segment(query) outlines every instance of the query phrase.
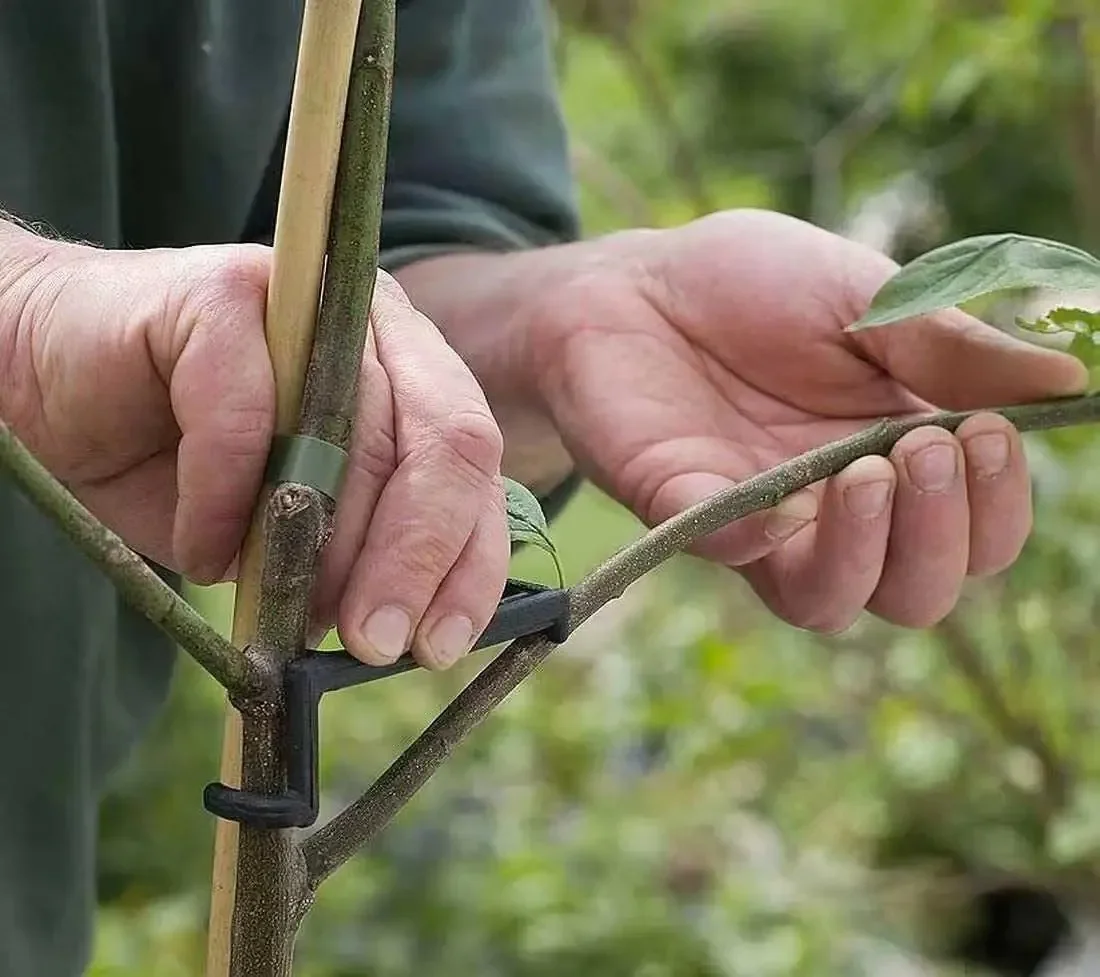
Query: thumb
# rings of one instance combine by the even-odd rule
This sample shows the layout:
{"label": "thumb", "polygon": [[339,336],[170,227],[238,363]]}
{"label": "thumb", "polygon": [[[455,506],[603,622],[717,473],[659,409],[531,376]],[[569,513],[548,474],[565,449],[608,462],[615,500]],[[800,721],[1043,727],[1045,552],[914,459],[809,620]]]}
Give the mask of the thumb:
{"label": "thumb", "polygon": [[[942,409],[965,410],[1030,402],[1085,392],[1089,383],[1088,370],[1078,359],[1065,353],[1023,341],[958,310],[952,309],[902,322],[861,330],[847,334],[860,352],[919,397]],[[859,294],[849,296],[849,306],[863,312],[884,280],[882,263],[868,263],[866,276],[850,275],[848,281]]]}
{"label": "thumb", "polygon": [[178,298],[166,304],[164,317],[149,344],[158,369],[168,384],[172,410],[181,434],[177,452],[177,498],[173,531],[173,550],[181,572],[199,584],[223,580],[243,542],[261,486],[274,426],[275,389],[264,329],[270,250],[257,245],[196,247],[161,255],[175,265],[168,280],[183,284],[170,291]]}

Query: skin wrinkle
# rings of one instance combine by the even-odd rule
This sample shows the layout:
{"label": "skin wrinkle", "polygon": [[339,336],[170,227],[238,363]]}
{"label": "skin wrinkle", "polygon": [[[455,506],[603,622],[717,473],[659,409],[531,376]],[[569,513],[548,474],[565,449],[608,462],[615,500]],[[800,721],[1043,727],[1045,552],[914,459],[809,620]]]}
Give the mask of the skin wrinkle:
{"label": "skin wrinkle", "polygon": [[[709,396],[700,396],[700,403],[709,404],[715,410],[718,403],[730,411],[724,430],[719,433],[725,441],[738,440],[738,453],[745,459],[754,454],[757,465],[749,465],[744,461],[738,462],[736,456],[728,448],[723,452],[728,458],[727,464],[735,469],[742,465],[748,471],[766,468],[786,455],[812,446],[803,442],[832,440],[861,426],[851,404],[837,412],[840,416],[834,425],[828,422],[829,396],[818,387],[815,392],[825,403],[815,403],[805,417],[798,418],[799,407],[791,402],[791,391],[798,391],[799,376],[781,372],[776,378],[763,377],[765,384],[778,391],[779,397],[761,392],[760,387],[745,382],[736,369],[737,363],[723,364],[710,357],[697,355],[692,343],[690,355],[684,355],[676,348],[663,350],[667,363],[682,362],[692,375],[707,382]],[[836,330],[817,342],[832,363],[841,362],[845,368],[834,372],[839,377],[835,384],[838,393],[846,395],[848,386],[854,384],[865,388],[877,386],[880,394],[872,399],[883,401],[878,411],[873,403],[865,413],[868,418],[892,414],[916,412],[931,409],[932,405],[908,392],[901,384],[887,376],[882,364],[869,361],[867,349],[858,349],[853,335],[842,332],[836,311],[830,307],[826,322],[837,322]],[[634,484],[635,470],[651,471],[660,465],[659,452],[653,445],[634,454],[628,470],[615,471],[615,484],[648,514],[650,522],[668,513],[654,511],[654,499],[662,491],[675,484],[676,476],[655,479],[654,475],[650,474],[651,484],[638,487]],[[683,279],[673,279],[674,283],[690,289],[682,300],[687,310],[680,306],[679,296],[662,302],[657,279],[667,280],[670,276],[650,274],[643,279],[642,292],[656,318],[675,320],[679,311],[681,332],[690,331],[690,326],[681,320],[692,312],[692,302],[699,303],[699,289]],[[584,331],[577,330],[576,336],[583,344],[576,352],[569,350],[570,361],[586,355],[598,359],[599,343],[590,338],[595,330],[589,328]],[[706,453],[705,446],[679,439],[677,445],[684,453],[696,458],[695,466],[699,467],[699,456]],[[811,618],[806,617],[806,608],[789,606],[793,598],[786,594],[789,599],[784,602],[790,611],[799,611],[799,618],[812,624],[833,624],[819,617],[821,612],[815,610]],[[602,330],[612,333],[610,342],[624,345],[637,339],[633,336],[625,336],[621,330]],[[692,418],[695,430],[706,432],[710,414]],[[855,472],[855,476],[866,476],[870,482],[882,480],[884,472],[873,470]],[[816,527],[811,524],[791,539],[805,545],[814,538],[803,535],[808,531],[813,532]],[[839,492],[861,483],[858,479],[846,484],[842,473],[833,484]],[[683,250],[669,249],[669,261],[683,259]],[[758,335],[750,355],[760,357],[760,350],[756,348],[762,340]],[[910,441],[902,443],[902,451],[918,447]],[[898,545],[895,537],[888,559],[893,559]],[[787,567],[788,574],[799,571],[800,566],[793,564]],[[742,425],[753,428],[739,437],[738,430]],[[851,263],[841,266],[850,279]],[[643,372],[645,361],[660,361],[650,356],[640,361]],[[852,293],[850,286],[842,291],[846,300]],[[820,494],[827,486],[814,486],[815,491]],[[582,376],[577,382],[582,391],[585,380]],[[887,337],[892,353],[895,348],[891,337]],[[791,430],[791,439],[784,437],[784,430]],[[888,477],[892,481],[894,471],[891,465]],[[881,463],[884,469],[890,464],[885,458]],[[619,313],[622,318],[628,317],[620,307]],[[568,390],[571,399],[577,399],[572,390]],[[945,442],[954,443],[950,437],[944,436]],[[795,416],[784,417],[788,409]],[[863,553],[861,559],[875,559]],[[693,243],[698,248],[699,241],[697,237]],[[718,345],[718,352],[723,352],[724,347]],[[857,363],[862,364],[862,369],[855,369]],[[841,265],[833,272],[839,275]],[[651,400],[658,395],[650,393]],[[677,453],[670,448],[669,455]],[[777,456],[768,459],[769,453]],[[676,464],[671,457],[669,464]],[[636,315],[632,321],[640,321]],[[691,473],[679,473],[687,477]],[[900,613],[909,614],[902,608]]]}
{"label": "skin wrinkle", "polygon": [[[58,358],[50,355],[51,335],[48,326],[71,276],[64,275],[64,281],[58,281],[69,268],[63,265],[55,268],[53,273],[36,283],[24,301],[20,314],[18,329],[25,335],[28,354],[26,358],[27,374],[36,392],[35,411],[39,424],[27,427],[24,437],[32,452],[38,453],[43,460],[55,460],[60,453],[56,446],[50,451],[47,433],[56,428],[50,423],[52,411],[56,406],[44,392],[53,384],[49,363],[57,362]],[[50,281],[54,286],[48,295],[44,307],[38,307],[39,290]],[[57,472],[58,477],[71,481],[78,481],[77,473],[62,469]]]}
{"label": "skin wrinkle", "polygon": [[[639,294],[646,300],[656,315],[669,321],[690,322],[693,299],[681,292],[679,268],[670,270],[662,264],[655,269],[646,265],[646,274],[637,282]],[[866,365],[871,376],[857,378],[857,382],[867,383],[870,378],[882,385],[881,403],[895,405],[891,411],[876,410],[871,407],[861,416],[867,419],[877,419],[885,413],[900,412],[903,404],[911,404],[913,410],[928,409],[892,378],[880,363],[875,362],[838,325],[836,332],[853,357]],[[737,362],[732,359],[728,361],[708,360],[708,368],[713,371],[726,370],[762,400],[777,403],[776,396],[739,372]],[[835,302],[825,296],[803,293],[801,300],[811,301],[820,308],[819,319],[824,322],[840,322]],[[804,350],[806,360],[819,359],[818,352],[826,359],[833,359],[836,354],[832,339],[825,341],[818,337],[814,346]],[[821,415],[830,411],[820,404],[803,405],[790,400],[778,401],[803,414]],[[761,428],[779,423],[776,419],[753,416],[741,404],[737,408],[751,423]],[[831,410],[835,418],[848,420],[853,417],[850,404],[842,403]],[[848,377],[837,381],[837,396],[844,398],[851,381]],[[853,284],[848,284],[842,291],[843,297],[855,307],[853,296],[857,293]],[[845,282],[852,283],[851,263],[844,262],[842,266],[846,271]],[[661,258],[666,262],[677,255],[671,250]],[[816,380],[819,385],[827,371],[822,370]],[[862,311],[850,315],[850,321],[855,321]],[[843,431],[850,434],[852,426],[848,425]],[[728,215],[718,215],[719,219],[729,220]],[[757,355],[767,353],[765,349],[756,351]],[[792,419],[791,424],[802,423]]]}
{"label": "skin wrinkle", "polygon": [[[0,330],[0,337],[6,338],[4,354],[0,362],[7,365],[0,389],[5,392],[3,408],[6,421],[24,438],[33,453],[42,449],[40,433],[36,445],[33,428],[28,419],[39,414],[43,398],[43,392],[33,348],[32,319],[28,312],[27,301],[24,297],[13,315],[4,315],[0,321],[9,323],[9,328]],[[17,365],[25,361],[26,369],[20,369]]]}
{"label": "skin wrinkle", "polygon": [[52,258],[51,252],[45,249],[33,253],[25,259],[6,255],[0,266],[3,270],[3,274],[0,274],[0,293],[6,293],[20,283],[26,280],[33,272]]}
{"label": "skin wrinkle", "polygon": [[[823,318],[817,314],[827,291],[820,277],[841,274],[825,260],[816,269],[803,262],[808,284],[793,296],[773,295],[766,303],[753,305],[753,286],[762,289],[791,272],[785,262],[812,255],[822,236],[776,250],[772,264],[751,239],[742,264],[749,276],[737,281],[729,269],[704,260],[718,236],[655,230],[668,245],[664,262],[652,257],[664,250],[651,235],[633,232],[570,252],[581,256],[573,267],[546,256],[506,259],[509,269],[535,269],[525,283],[550,281],[555,287],[534,296],[518,293],[506,295],[522,313],[493,315],[494,303],[482,293],[473,304],[474,311],[461,326],[480,332],[485,347],[496,330],[514,321],[526,341],[544,325],[544,336],[530,345],[522,357],[529,401],[553,402],[560,429],[568,429],[588,467],[602,467],[601,478],[638,511],[653,510],[665,490],[687,495],[695,489],[677,483],[675,454],[682,451],[679,478],[703,473],[712,456],[742,477],[825,439],[824,434],[860,428],[858,411],[898,404],[901,385],[886,378],[880,365],[868,363],[866,348],[857,353],[846,347],[856,339],[840,331],[835,309]],[[386,367],[396,380],[383,393],[395,415],[386,439],[406,469],[398,474],[395,498],[406,488],[419,499],[415,507],[389,501],[384,525],[372,519],[361,531],[376,537],[366,555],[361,544],[347,558],[348,572],[362,587],[352,587],[347,596],[365,603],[383,597],[410,602],[432,622],[443,608],[389,588],[385,573],[364,573],[358,562],[416,562],[425,554],[406,550],[401,536],[412,523],[442,533],[431,514],[440,509],[428,483],[434,468],[459,466],[457,472],[443,471],[462,493],[481,498],[481,516],[474,518],[474,497],[459,506],[464,514],[455,527],[456,512],[448,513],[453,545],[439,555],[441,562],[465,552],[458,537],[467,530],[465,513],[471,513],[465,547],[472,548],[474,535],[500,504],[484,506],[484,492],[473,493],[463,478],[474,475],[452,457],[455,419],[445,415],[454,403],[464,404],[477,419],[470,425],[473,456],[480,460],[485,433],[477,425],[493,425],[480,400],[481,390],[455,384],[454,364],[445,355],[430,367],[413,354],[419,338],[430,344],[425,324],[408,311],[383,302],[376,322],[378,336],[391,338]],[[127,351],[134,377],[155,389],[155,380],[143,358],[151,356],[154,370],[172,361],[172,406],[180,408],[184,428],[189,428],[186,410],[199,417],[208,438],[221,430],[204,410],[203,393],[225,390],[227,373],[215,365],[229,351],[244,350],[253,363],[263,306],[254,288],[261,263],[234,251],[229,263],[242,265],[225,274],[210,273],[212,254],[225,261],[225,251],[194,251],[177,259],[163,256],[128,264],[101,266],[122,271],[116,287],[86,292],[97,302],[142,294],[123,277],[133,267],[140,283],[169,275],[169,294],[143,304],[137,315],[145,322],[152,304],[177,313],[148,327],[142,337],[145,349]],[[247,455],[242,446],[250,420],[246,403],[240,416],[229,417],[227,461]],[[909,375],[925,389],[928,363],[951,355],[921,359],[920,346],[903,341],[888,348],[908,353]],[[661,282],[649,279],[657,266],[666,270],[662,280],[682,287],[673,306],[657,302]],[[489,266],[487,285],[452,278],[462,302],[479,287],[504,288]],[[73,330],[69,335],[105,356],[92,331]],[[828,416],[842,394],[854,401],[838,420]],[[814,572],[844,566],[835,552],[830,559],[814,561]],[[143,470],[131,473],[142,482],[133,496],[140,501],[150,492]],[[784,320],[780,297],[794,299],[798,315]],[[439,408],[444,380],[461,394]],[[381,297],[405,303],[404,293],[384,283]],[[438,319],[448,315],[447,295],[439,296],[432,311]],[[822,403],[804,411],[795,403],[816,393]],[[638,390],[630,400],[615,382],[625,379]],[[604,443],[595,443],[582,428],[589,421]],[[213,491],[201,494],[203,501],[219,503],[216,478]],[[444,448],[428,457],[426,446],[440,438]],[[368,450],[386,451],[379,439],[367,439]],[[191,474],[209,479],[209,467],[199,464]],[[248,386],[261,372],[239,377],[239,387]],[[376,408],[360,416],[376,424],[380,411]],[[736,319],[727,315],[739,300],[744,313]],[[231,405],[239,403],[240,390],[224,394]],[[938,340],[950,351],[957,340],[941,336]],[[710,294],[690,283],[712,281]],[[552,269],[539,272],[538,260],[551,261]],[[352,515],[352,528],[366,520],[365,514]],[[750,384],[737,369],[748,371],[759,385]],[[750,221],[738,225],[752,230],[765,225]],[[180,447],[183,455],[197,444],[193,439]],[[221,329],[206,320],[215,314],[221,318]],[[782,335],[775,325],[782,320],[790,331]],[[843,489],[843,474],[828,484]],[[814,370],[828,374],[819,384]],[[173,355],[156,356],[163,346]],[[122,393],[112,393],[110,400],[122,400]],[[543,367],[551,378],[537,377]],[[191,492],[181,502],[194,503]],[[494,370],[502,360],[494,353]],[[681,315],[662,315],[662,308]]]}
{"label": "skin wrinkle", "polygon": [[492,416],[479,407],[472,407],[456,410],[445,418],[432,419],[428,410],[422,408],[412,420],[402,415],[409,413],[410,400],[405,398],[405,409],[398,422],[403,429],[399,440],[407,442],[408,446],[398,459],[398,464],[418,464],[417,459],[436,458],[457,475],[470,487],[475,489],[498,473],[503,452],[503,440]]}
{"label": "skin wrinkle", "polygon": [[[159,497],[173,503],[169,511],[157,511],[155,525],[169,525],[196,500],[185,484],[182,498],[177,492],[176,456],[187,458],[191,438],[183,438],[168,403],[180,409],[181,383],[202,386],[205,370],[187,376],[188,363],[194,355],[223,362],[238,345],[239,334],[230,329],[211,333],[211,317],[263,318],[262,266],[255,261],[241,273],[232,268],[202,277],[189,293],[180,287],[185,280],[174,261],[181,253],[158,255],[111,254],[105,258],[130,274],[117,279],[117,288],[96,271],[104,259],[103,253],[66,245],[66,283],[88,290],[91,305],[108,309],[122,303],[127,310],[120,330],[110,330],[110,313],[104,311],[102,329],[89,321],[86,331],[76,334],[90,349],[78,362],[89,358],[130,364],[130,370],[157,380],[146,386],[144,400],[129,405],[140,412],[134,427],[128,427],[130,456],[117,451],[110,474],[70,464],[60,475],[77,488],[99,515],[128,524],[133,538],[135,514],[144,508],[143,498]],[[41,404],[42,427],[53,430],[60,414],[79,415],[82,407],[68,403],[70,390],[82,389],[73,378],[53,374],[53,367],[73,358],[71,349],[56,349],[54,319],[68,313],[49,305],[31,309],[40,338],[36,345],[35,370],[37,381],[58,394]],[[232,397],[229,411],[215,422],[203,416],[201,431],[225,441],[221,459],[260,458],[266,446],[254,444],[268,425],[267,410],[237,403]],[[215,500],[201,530],[211,546],[234,533],[219,530],[221,522],[243,534],[243,520]],[[142,552],[164,561],[172,547],[163,533],[140,530]],[[139,281],[163,269],[171,273],[159,276],[164,287],[156,290],[152,306],[135,287],[134,276]],[[218,253],[201,254],[198,250],[181,255],[187,268],[213,267]],[[117,398],[127,389],[111,387],[107,394],[118,423],[125,423],[128,402]],[[113,495],[131,497],[124,511],[103,510],[102,500]],[[70,454],[95,460],[101,453],[92,442]],[[193,389],[182,398],[190,406],[201,405],[201,394]],[[117,335],[117,352],[102,348],[106,336]],[[248,397],[255,398],[259,387],[247,381]],[[228,561],[224,554],[216,555],[220,570]],[[170,371],[165,362],[174,356],[179,359]],[[150,418],[164,420],[160,427],[149,425]],[[155,403],[158,389],[165,403]]]}
{"label": "skin wrinkle", "polygon": [[[44,429],[64,428],[61,419],[70,415],[74,406],[65,400],[70,389],[79,389],[79,384],[71,376],[55,374],[56,366],[72,358],[57,346],[56,331],[53,327],[57,305],[66,289],[91,281],[96,288],[102,287],[98,280],[87,276],[84,250],[65,245],[73,259],[58,267],[58,277],[65,273],[64,279],[52,293],[46,308],[34,308],[31,315],[40,331],[36,360],[39,382],[43,390],[50,389],[60,392],[61,397],[44,397],[39,407]],[[108,443],[88,442],[80,455],[87,460],[85,464],[75,466],[71,463],[60,472],[74,485],[102,485],[110,481],[109,477],[96,473],[97,461],[107,450],[118,445],[113,433]],[[142,465],[155,455],[163,439],[179,432],[173,423],[157,431],[142,431],[146,438],[155,447],[138,453],[124,471]],[[126,350],[133,342],[148,350],[146,339],[148,325],[152,320],[140,315],[136,317],[138,324],[122,331],[116,344],[119,350]],[[107,342],[111,331],[107,329],[95,330],[95,341],[101,344]],[[96,350],[95,356],[100,357],[107,355]],[[117,476],[125,472],[115,471],[111,476]],[[125,352],[113,355],[125,357]]]}
{"label": "skin wrinkle", "polygon": [[[357,418],[350,445],[345,486],[368,485],[372,490],[366,499],[343,492],[336,509],[333,538],[324,549],[311,603],[311,618],[314,630],[325,629],[339,617],[340,593],[349,577],[373,522],[374,509],[382,488],[399,465],[397,438],[391,421],[397,412],[390,379],[377,359],[364,357],[358,393]],[[366,520],[356,520],[352,507],[372,513]],[[380,422],[378,414],[383,411],[385,419]]]}
{"label": "skin wrinkle", "polygon": [[503,438],[491,414],[478,406],[456,409],[444,418],[428,419],[418,426],[417,443],[408,454],[439,452],[442,458],[454,457],[459,463],[450,467],[475,488],[487,479],[491,479],[499,472],[503,451]]}
{"label": "skin wrinkle", "polygon": [[[713,392],[736,413],[743,414],[742,406],[733,404],[725,389],[713,381],[714,373],[717,368],[713,360],[684,336],[677,351],[647,328],[629,326],[629,316],[590,317],[571,330],[566,330],[559,350],[563,391],[566,397],[576,400],[573,385],[581,383],[576,371],[569,370],[566,365],[571,359],[570,347],[577,342],[592,344],[592,337],[611,337],[636,344],[648,339],[674,355],[690,369],[693,362],[707,378]],[[651,443],[631,453],[620,469],[622,482],[633,487],[628,491],[639,514],[650,525],[662,518],[655,510],[656,500],[678,478],[687,477],[682,472],[667,477],[655,471],[651,477],[658,481],[650,487],[643,482],[636,482],[632,473],[635,467],[645,468],[653,453],[665,449],[664,443]],[[764,467],[761,449],[750,441],[729,439],[716,417],[711,417],[712,436],[740,453],[751,457],[756,468]],[[636,293],[641,296],[654,317],[663,319],[665,315],[638,281]],[[768,435],[778,455],[781,449],[778,438]],[[765,424],[750,420],[762,432],[766,430]],[[652,389],[647,393],[652,402],[656,402],[656,397]],[[576,300],[575,307],[586,308],[586,303]],[[612,321],[624,323],[617,328],[611,326]],[[640,263],[638,269],[649,273]],[[746,387],[755,390],[751,384],[745,383]],[[716,471],[722,477],[730,477]]]}
{"label": "skin wrinkle", "polygon": [[[755,429],[753,437],[733,438],[722,428],[717,418],[712,418],[712,436],[737,454],[751,458],[750,465],[741,464],[749,471],[763,470],[785,455],[782,439],[774,429],[787,426],[794,428],[805,422],[803,409],[766,393],[738,373],[718,362],[687,337],[681,337],[686,351],[690,351],[698,373],[706,378],[713,393],[725,404],[732,414]],[[651,487],[639,481],[631,494],[645,522],[651,526],[666,516],[656,510],[656,502],[662,493],[670,490],[678,479],[694,477],[682,472],[665,477],[654,471],[657,483]],[[727,386],[719,382],[721,369],[732,373],[732,379],[761,401],[788,410],[792,416],[781,420],[777,413],[767,418],[754,412],[741,400],[730,394]],[[663,444],[653,443],[635,455],[623,468],[622,476],[627,485],[633,481],[630,472],[634,467],[646,468],[651,462],[652,453],[663,448]],[[646,301],[655,317],[664,318],[669,317],[653,297],[655,283],[648,274],[649,289],[641,281],[637,291]],[[854,426],[850,423],[838,422],[842,434],[848,434]],[[714,471],[714,475],[734,481],[740,480],[724,472]],[[808,491],[819,497],[823,486],[815,486]],[[687,364],[688,356],[680,356],[681,360]],[[759,444],[762,435],[766,445]]]}
{"label": "skin wrinkle", "polygon": [[[694,478],[698,473],[677,472],[661,478],[651,490],[647,490],[643,482],[636,490],[636,506],[646,525],[653,526],[667,518],[665,514],[658,511],[656,503],[661,494],[672,490],[678,480]],[[739,479],[721,472],[715,471],[711,473],[718,477],[727,479],[731,482],[737,482]],[[649,457],[648,452],[642,452],[637,458],[637,464],[643,464]],[[651,445],[651,450],[658,450],[662,445]],[[737,448],[744,448],[738,444]]]}
{"label": "skin wrinkle", "polygon": [[[360,474],[372,481],[383,482],[390,477],[398,465],[396,440],[391,432],[378,430],[364,440],[360,438],[355,440],[348,459],[347,478]],[[378,444],[375,439],[380,436],[382,443]],[[359,425],[358,429],[363,431],[364,425]]]}
{"label": "skin wrinkle", "polygon": [[[497,603],[472,585],[489,571],[484,556],[472,561],[465,554],[499,543],[499,566],[492,573],[503,586],[507,571],[508,539],[502,504],[485,504],[499,489],[499,462],[503,452],[503,437],[485,402],[484,391],[472,379],[454,347],[438,345],[426,359],[412,354],[417,342],[427,347],[443,338],[436,326],[415,308],[397,283],[382,278],[378,296],[387,302],[372,313],[375,358],[365,361],[388,375],[384,389],[366,379],[359,405],[361,428],[368,431],[377,424],[382,398],[393,415],[392,472],[380,485],[361,479],[355,491],[356,506],[366,502],[367,525],[357,525],[366,513],[351,513],[345,504],[336,513],[337,525],[361,538],[350,545],[345,534],[329,550],[311,605],[313,634],[335,622],[347,651],[372,662],[387,649],[371,649],[362,630],[371,613],[386,605],[397,606],[410,617],[414,647],[423,653],[423,634],[448,610],[477,621],[488,621]],[[432,516],[441,512],[436,499],[451,494],[444,530]],[[449,596],[466,606],[444,607],[439,602]]]}
{"label": "skin wrinkle", "polygon": [[[109,489],[114,485],[130,476],[138,474],[140,470],[160,459],[163,465],[166,452],[154,446],[145,457],[138,458],[135,462],[126,468],[109,476],[85,477],[79,481],[80,488],[93,492],[102,489]],[[138,329],[138,339],[146,356],[146,361],[151,372],[160,377],[167,394],[169,390],[170,376],[165,376],[164,372],[158,368],[158,362],[154,354],[150,337],[153,330],[145,329]],[[177,425],[173,423],[170,427],[166,427],[162,436],[179,438],[181,433]],[[158,321],[163,322],[171,321],[168,317],[170,311],[165,301],[165,307],[158,313],[163,317]],[[171,466],[174,477],[175,461],[174,452],[171,452]],[[172,477],[171,482],[175,485],[176,479]]]}

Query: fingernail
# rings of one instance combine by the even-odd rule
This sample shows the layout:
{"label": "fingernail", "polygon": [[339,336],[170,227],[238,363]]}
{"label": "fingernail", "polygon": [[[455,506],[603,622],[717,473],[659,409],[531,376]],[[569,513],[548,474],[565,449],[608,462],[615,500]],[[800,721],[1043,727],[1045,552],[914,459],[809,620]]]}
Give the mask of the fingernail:
{"label": "fingernail", "polygon": [[977,435],[965,441],[965,448],[969,462],[978,477],[983,478],[994,478],[1006,469],[1009,459],[1009,444],[1007,436],[999,431]]}
{"label": "fingernail", "polygon": [[448,668],[468,652],[473,641],[473,625],[469,619],[460,615],[451,615],[444,618],[432,628],[426,641],[427,651],[441,668]]}
{"label": "fingernail", "polygon": [[907,458],[906,465],[910,477],[916,486],[926,492],[943,492],[952,486],[957,476],[958,468],[958,459],[956,450],[951,445],[935,444],[915,452]]}
{"label": "fingernail", "polygon": [[875,518],[882,514],[890,497],[892,486],[891,482],[883,480],[854,485],[844,490],[844,502],[850,513],[858,518],[867,520]]}
{"label": "fingernail", "polygon": [[362,639],[377,657],[387,662],[393,662],[407,650],[411,629],[410,617],[400,608],[392,606],[384,606],[376,611],[367,618],[361,630]]}
{"label": "fingernail", "polygon": [[785,499],[768,514],[764,523],[764,531],[767,536],[776,541],[787,538],[816,517],[818,508],[816,496],[808,492],[801,492]]}

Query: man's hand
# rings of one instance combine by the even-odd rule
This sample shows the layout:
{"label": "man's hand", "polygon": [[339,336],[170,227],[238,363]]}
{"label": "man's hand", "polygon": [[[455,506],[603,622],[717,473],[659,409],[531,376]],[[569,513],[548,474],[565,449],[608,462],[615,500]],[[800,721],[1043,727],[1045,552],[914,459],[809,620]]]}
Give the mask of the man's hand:
{"label": "man's hand", "polygon": [[[867,332],[845,333],[897,265],[876,252],[791,218],[764,212],[733,212],[712,216],[676,230],[615,236],[602,244],[607,252],[554,298],[536,327],[545,401],[570,452],[587,475],[651,524],[792,456],[865,427],[879,417],[941,408],[968,409],[1031,401],[1084,390],[1087,372],[1071,357],[1018,342],[959,311]],[[887,459],[866,456],[835,477],[706,539],[699,552],[742,571],[771,610],[798,626],[829,632],[844,629],[865,608],[903,626],[927,626],[944,617],[956,603],[964,577],[1001,571],[1017,558],[1031,527],[1029,480],[1020,437],[1008,422],[984,413],[963,424],[956,436],[930,426],[909,433]]]}
{"label": "man's hand", "polygon": [[[0,412],[47,467],[97,515],[142,554],[203,584],[230,577],[259,491],[273,431],[274,383],[264,338],[264,315],[270,252],[261,246],[227,246],[121,253],[43,240],[3,225],[6,275],[0,290]],[[316,623],[337,624],[347,649],[370,664],[391,661],[410,647],[427,667],[446,667],[466,652],[494,612],[507,575],[509,544],[500,476],[502,437],[476,381],[428,320],[415,310],[392,278],[380,275],[372,316],[378,354],[364,357],[359,414],[333,540],[327,545],[316,593]]]}
{"label": "man's hand", "polygon": [[[881,254],[797,220],[764,211],[720,213],[674,230],[635,231],[518,255],[449,256],[404,270],[404,284],[474,366],[502,426],[521,479],[548,485],[564,476],[572,459],[583,473],[650,525],[797,454],[866,427],[882,416],[1033,401],[1084,390],[1088,374],[1074,358],[1014,341],[958,311],[867,332],[845,333],[897,266]],[[955,437],[931,426],[909,433],[887,459],[866,456],[837,476],[704,540],[697,552],[741,571],[773,612],[798,626],[829,632],[843,630],[865,609],[904,626],[930,626],[953,608],[965,577],[996,572],[1015,560],[1031,527],[1029,481],[1019,434],[997,415],[983,414],[965,423]]]}

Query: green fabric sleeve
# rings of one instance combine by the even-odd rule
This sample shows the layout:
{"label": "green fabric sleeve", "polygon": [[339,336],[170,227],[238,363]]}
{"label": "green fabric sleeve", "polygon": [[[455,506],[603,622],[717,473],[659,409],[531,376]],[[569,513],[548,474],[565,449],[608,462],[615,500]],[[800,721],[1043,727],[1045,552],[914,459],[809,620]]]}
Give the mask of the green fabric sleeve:
{"label": "green fabric sleeve", "polygon": [[[396,55],[381,241],[381,266],[390,271],[426,256],[461,249],[505,251],[557,243],[578,237],[579,221],[563,120],[557,96],[551,53],[550,24],[543,0],[464,0],[398,0]],[[286,130],[281,134],[242,237],[248,240],[272,240]]]}
{"label": "green fabric sleeve", "polygon": [[395,267],[426,246],[450,245],[505,250],[559,242],[577,237],[578,220],[565,131],[556,92],[549,20],[544,0],[466,0],[408,0],[399,7],[392,120],[382,237],[385,267]]}

